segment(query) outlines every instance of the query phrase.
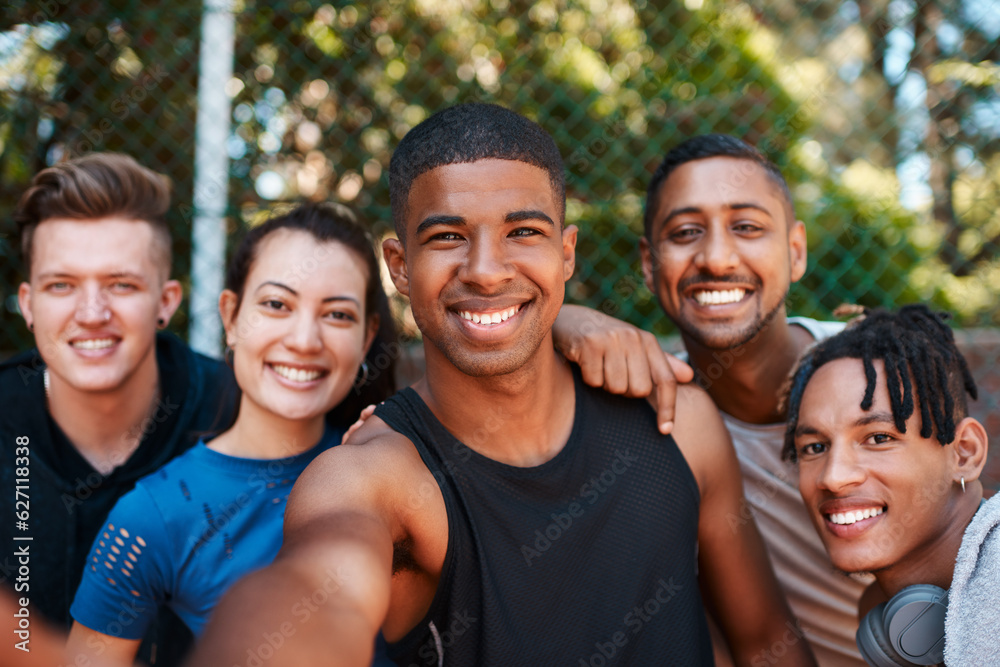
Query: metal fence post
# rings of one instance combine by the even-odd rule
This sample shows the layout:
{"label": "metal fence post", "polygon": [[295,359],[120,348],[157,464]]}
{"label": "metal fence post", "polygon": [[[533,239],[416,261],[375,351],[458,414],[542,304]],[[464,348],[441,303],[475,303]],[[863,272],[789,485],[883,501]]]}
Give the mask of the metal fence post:
{"label": "metal fence post", "polygon": [[194,215],[192,238],[192,272],[190,344],[194,350],[220,358],[222,326],[217,310],[217,300],[224,283],[226,239],[225,215],[227,206],[229,161],[226,144],[230,131],[230,99],[225,86],[232,79],[235,18],[232,9],[232,0],[205,0],[201,27],[193,201]]}

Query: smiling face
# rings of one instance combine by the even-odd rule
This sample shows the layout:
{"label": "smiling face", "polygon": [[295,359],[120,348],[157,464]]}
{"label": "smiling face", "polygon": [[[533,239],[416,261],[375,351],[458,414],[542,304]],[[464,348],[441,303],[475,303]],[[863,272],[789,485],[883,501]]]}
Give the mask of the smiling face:
{"label": "smiling face", "polygon": [[685,339],[710,349],[728,349],[746,343],[784,309],[784,299],[791,283],[800,279],[806,266],[805,226],[791,218],[789,203],[761,166],[747,159],[715,157],[688,162],[676,168],[662,184],[656,211],[652,214],[652,244],[644,237],[640,243],[646,285],[656,295],[667,315],[678,325]]}
{"label": "smiling face", "polygon": [[576,227],[561,228],[560,207],[545,170],[519,161],[487,159],[474,162],[445,165],[426,172],[413,180],[407,201],[405,246],[394,239],[384,242],[386,260],[398,290],[410,298],[414,318],[428,344],[428,362],[436,350],[463,373],[474,377],[503,375],[523,367],[551,336],[551,327],[563,302],[565,281],[573,274]]}
{"label": "smiling face", "polygon": [[227,343],[234,349],[233,368],[242,393],[241,418],[245,409],[262,410],[289,420],[306,420],[322,416],[348,394],[377,326],[366,317],[365,294],[368,277],[364,261],[340,242],[319,242],[310,234],[301,230],[279,229],[261,240],[240,299],[227,289],[220,298],[220,309],[226,328]]}
{"label": "smiling face", "polygon": [[845,358],[826,363],[814,373],[803,393],[795,439],[801,495],[835,567],[847,572],[870,571],[879,574],[902,568],[912,568],[924,560],[953,524],[962,495],[956,484],[954,445],[943,446],[934,438],[921,438],[919,409],[906,421],[906,434],[895,429],[882,361],[873,362],[878,378],[870,411],[859,408],[867,386],[862,360]]}
{"label": "smiling face", "polygon": [[167,280],[168,268],[163,265],[159,242],[150,223],[114,218],[96,220],[49,219],[39,224],[34,233],[30,281],[19,287],[19,303],[27,321],[33,328],[37,346],[49,369],[51,382],[85,392],[112,392],[127,389],[130,379],[156,377],[155,340],[157,320],[168,321],[180,303],[182,290],[177,282]]}

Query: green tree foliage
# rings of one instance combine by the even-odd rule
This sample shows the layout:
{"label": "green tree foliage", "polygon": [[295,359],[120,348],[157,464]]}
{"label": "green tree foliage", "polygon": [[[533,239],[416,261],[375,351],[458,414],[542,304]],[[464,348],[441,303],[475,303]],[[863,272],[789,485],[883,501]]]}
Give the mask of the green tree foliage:
{"label": "green tree foliage", "polygon": [[[473,100],[498,102],[534,118],[554,135],[566,160],[568,181],[567,220],[581,227],[577,270],[568,296],[664,334],[670,329],[639,277],[637,247],[646,182],[665,151],[693,133],[724,132],[743,137],[773,157],[787,174],[810,237],[810,272],[789,297],[793,312],[823,316],[844,300],[874,305],[929,298],[962,314],[964,323],[990,322],[996,293],[997,186],[997,127],[986,122],[997,99],[996,39],[991,43],[964,5],[977,0],[908,4],[903,0],[870,3],[694,0],[659,2],[615,0],[388,0],[357,4],[244,0],[236,4],[235,75],[226,87],[233,100],[230,195],[232,230],[258,221],[281,203],[301,199],[337,199],[357,208],[379,236],[391,233],[386,174],[392,149],[410,128],[443,106]],[[188,0],[156,8],[138,3],[59,3],[50,15],[14,4],[3,28],[23,41],[0,43],[0,76],[4,77],[0,123],[0,209],[8,213],[32,173],[52,160],[87,149],[128,151],[176,181],[176,274],[184,279],[188,270],[200,4]],[[897,172],[916,153],[953,166],[943,171],[952,218],[940,217],[938,176],[924,178],[933,204],[914,204]],[[927,122],[912,130],[914,114],[887,62],[899,56],[893,40],[908,33],[916,40],[903,65],[928,82]],[[0,222],[5,305],[1,348],[24,347],[29,339],[10,311],[17,278],[9,223]],[[950,35],[943,23],[957,27],[961,48],[928,43],[927,33]],[[164,72],[149,89],[143,77]]]}

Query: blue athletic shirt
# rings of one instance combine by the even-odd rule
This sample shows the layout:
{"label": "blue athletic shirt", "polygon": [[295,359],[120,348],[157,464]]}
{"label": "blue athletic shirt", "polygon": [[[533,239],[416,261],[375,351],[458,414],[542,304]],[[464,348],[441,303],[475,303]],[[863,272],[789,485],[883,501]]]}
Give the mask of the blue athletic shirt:
{"label": "blue athletic shirt", "polygon": [[83,578],[70,610],[72,617],[87,628],[115,637],[140,640],[156,617],[158,605],[167,605],[200,637],[211,613],[223,594],[243,575],[270,564],[282,544],[282,523],[287,499],[297,477],[317,455],[340,442],[342,432],[328,428],[319,443],[308,451],[289,458],[264,460],[234,457],[211,450],[202,442],[137,483],[135,488],[118,501],[90,550]]}

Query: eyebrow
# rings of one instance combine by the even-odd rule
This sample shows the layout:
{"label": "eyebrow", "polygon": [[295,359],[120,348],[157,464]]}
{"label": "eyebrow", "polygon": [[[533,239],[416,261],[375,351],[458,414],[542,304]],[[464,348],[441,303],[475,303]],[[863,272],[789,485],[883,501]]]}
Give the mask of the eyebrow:
{"label": "eyebrow", "polygon": [[[855,421],[852,425],[854,427],[864,426],[872,424],[889,424],[895,427],[895,420],[891,413],[883,411],[879,411],[866,414]],[[806,425],[798,425],[794,433],[794,437],[806,435],[816,435],[821,434],[819,430],[813,427]]]}
{"label": "eyebrow", "polygon": [[[703,213],[702,208],[692,206],[678,208],[671,210],[660,225],[665,225],[677,216],[687,214],[699,214]],[[751,202],[736,202],[738,203],[728,204],[723,207],[733,210],[738,210],[751,209],[759,211],[773,217],[772,213],[762,205]]]}
{"label": "eyebrow", "polygon": [[805,435],[815,435],[819,434],[819,430],[809,426],[805,426],[800,424],[796,428],[794,433],[794,437],[797,437]]}
{"label": "eyebrow", "polygon": [[139,282],[145,282],[146,278],[142,275],[126,271],[119,271],[108,274],[108,277],[113,278],[125,278],[133,280]]}
{"label": "eyebrow", "polygon": [[[286,285],[277,281],[263,281],[255,290],[255,292],[268,285],[277,287],[286,291],[297,297],[299,296],[297,291]],[[323,298],[322,303],[345,301],[349,301],[361,306],[360,301],[354,297],[345,295],[336,295]]]}
{"label": "eyebrow", "polygon": [[430,228],[438,225],[461,226],[465,225],[465,219],[460,216],[437,215],[433,215],[426,218],[418,224],[415,234],[419,235]]}
{"label": "eyebrow", "polygon": [[[145,282],[145,277],[141,274],[125,271],[116,271],[106,274],[104,274],[100,277],[113,279],[124,278]],[[55,271],[57,272],[43,272],[38,275],[38,279],[67,278],[76,278],[77,274]]]}
{"label": "eyebrow", "polygon": [[555,228],[555,222],[545,213],[539,210],[520,210],[508,213],[505,217],[505,222],[510,223],[521,222],[529,220],[536,220],[544,222]]}
{"label": "eyebrow", "polygon": [[881,411],[869,413],[855,421],[855,426],[862,426],[877,423],[886,423],[895,425],[895,420],[893,416],[890,412]]}
{"label": "eyebrow", "polygon": [[[505,223],[514,223],[532,220],[544,222],[555,228],[555,222],[547,214],[540,210],[533,209],[512,211],[506,214],[504,219]],[[438,215],[432,215],[420,222],[415,233],[419,235],[428,229],[437,225],[460,226],[466,225],[466,219],[460,216]]]}
{"label": "eyebrow", "polygon": [[742,202],[740,203],[735,203],[728,206],[731,210],[751,209],[759,211],[772,217],[771,211],[759,204],[751,202]]}
{"label": "eyebrow", "polygon": [[701,209],[696,207],[684,207],[671,210],[661,223],[661,225],[665,225],[671,221],[674,218],[680,215],[689,214],[698,214],[702,213]]}

